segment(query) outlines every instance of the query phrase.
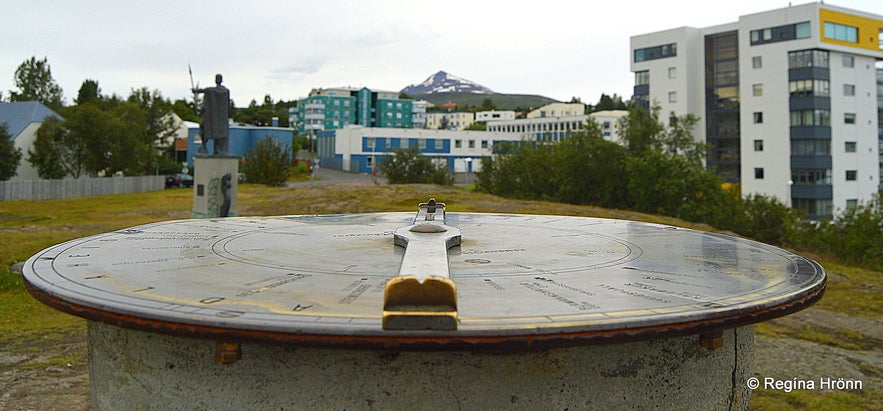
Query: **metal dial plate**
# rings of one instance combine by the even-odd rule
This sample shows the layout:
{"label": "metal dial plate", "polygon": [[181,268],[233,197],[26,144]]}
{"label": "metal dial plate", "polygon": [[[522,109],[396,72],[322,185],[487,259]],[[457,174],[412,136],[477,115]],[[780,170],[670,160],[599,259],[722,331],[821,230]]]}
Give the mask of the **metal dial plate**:
{"label": "metal dial plate", "polygon": [[826,276],[822,267],[808,259],[775,247],[734,237],[648,223],[577,217],[448,213],[447,224],[462,230],[462,243],[448,252],[452,280],[457,284],[459,328],[452,331],[384,331],[381,326],[384,284],[397,275],[405,249],[393,244],[393,231],[412,222],[414,213],[371,214],[189,220],[156,223],[71,241],[43,250],[27,261],[24,274],[29,290],[40,300],[64,311],[125,326],[215,338],[273,340],[309,344],[360,345],[522,343],[651,337],[694,332],[755,322],[796,311],[822,297]]}

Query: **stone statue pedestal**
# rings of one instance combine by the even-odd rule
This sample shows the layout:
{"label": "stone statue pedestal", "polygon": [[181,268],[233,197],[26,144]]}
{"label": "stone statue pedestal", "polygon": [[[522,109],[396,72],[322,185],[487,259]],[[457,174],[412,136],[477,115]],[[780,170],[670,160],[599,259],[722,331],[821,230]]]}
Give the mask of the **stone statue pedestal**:
{"label": "stone statue pedestal", "polygon": [[238,182],[238,167],[240,158],[236,156],[217,156],[197,155],[194,160],[194,181],[192,218],[214,218],[238,216],[237,202]]}

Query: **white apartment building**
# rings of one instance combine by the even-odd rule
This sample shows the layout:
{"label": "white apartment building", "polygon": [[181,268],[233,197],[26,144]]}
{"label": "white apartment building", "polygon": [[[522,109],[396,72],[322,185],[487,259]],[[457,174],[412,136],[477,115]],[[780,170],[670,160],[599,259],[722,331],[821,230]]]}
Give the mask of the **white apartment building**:
{"label": "white apartment building", "polygon": [[[605,139],[617,143],[621,141],[619,133],[619,119],[629,113],[623,110],[609,110],[592,113],[588,115],[583,114],[557,117],[537,117],[520,119],[487,121],[486,131],[494,132],[517,133],[523,140],[555,142],[568,139],[571,134],[585,128],[589,120],[596,121]],[[574,112],[570,111],[566,113],[572,114]]]}
{"label": "white apartment building", "polygon": [[880,188],[880,144],[879,140],[877,75],[883,55],[883,16],[819,3],[810,3],[743,16],[733,23],[703,28],[684,27],[631,37],[631,70],[635,75],[634,99],[646,105],[659,104],[662,116],[693,114],[701,119],[693,134],[710,145],[707,164],[729,182],[740,184],[743,195],[757,193],[774,196],[785,203],[806,211],[810,219],[830,217],[839,211],[873,199]]}

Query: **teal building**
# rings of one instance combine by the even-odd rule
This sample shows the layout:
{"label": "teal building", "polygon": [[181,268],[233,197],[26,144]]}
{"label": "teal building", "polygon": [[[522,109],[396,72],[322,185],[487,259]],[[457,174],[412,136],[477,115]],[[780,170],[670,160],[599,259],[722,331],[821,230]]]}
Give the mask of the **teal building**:
{"label": "teal building", "polygon": [[360,89],[346,88],[315,89],[310,92],[309,96],[298,100],[297,106],[289,109],[289,121],[295,128],[298,133],[315,133],[319,131],[341,129],[348,125],[360,125],[366,127],[393,128],[414,128],[413,114],[414,110],[414,100],[398,99],[398,92],[390,91],[374,91],[365,87]]}

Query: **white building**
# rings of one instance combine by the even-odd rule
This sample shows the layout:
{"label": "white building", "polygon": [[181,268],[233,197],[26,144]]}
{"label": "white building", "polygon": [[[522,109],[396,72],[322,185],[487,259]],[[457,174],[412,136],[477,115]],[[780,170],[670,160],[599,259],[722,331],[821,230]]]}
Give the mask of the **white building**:
{"label": "white building", "polygon": [[475,122],[484,122],[498,120],[513,120],[517,117],[515,111],[509,110],[493,110],[489,111],[483,111],[475,113]]}
{"label": "white building", "polygon": [[27,161],[28,151],[33,149],[33,145],[36,139],[37,132],[47,117],[54,116],[63,120],[59,115],[41,103],[34,101],[30,102],[0,102],[0,124],[5,124],[16,149],[21,150],[22,155],[15,174],[10,180],[34,180],[39,179],[38,170]]}
{"label": "white building", "polygon": [[379,173],[378,166],[386,156],[392,155],[395,150],[417,147],[424,156],[428,156],[439,162],[445,162],[451,172],[472,172],[480,170],[480,158],[493,156],[496,143],[520,141],[520,134],[480,131],[458,131],[431,129],[408,129],[372,128],[357,126],[348,126],[342,129],[323,131],[318,133],[317,144],[317,153],[321,166],[359,173]]}
{"label": "white building", "polygon": [[526,117],[531,118],[560,117],[573,117],[585,115],[585,105],[581,103],[552,103],[529,112]]}
{"label": "white building", "polygon": [[701,119],[693,134],[710,145],[707,164],[729,182],[740,183],[743,195],[754,193],[770,195],[807,212],[809,218],[828,218],[836,212],[873,199],[879,189],[880,167],[878,132],[877,72],[883,53],[883,16],[817,3],[812,3],[743,16],[733,23],[703,28],[685,27],[631,37],[631,69],[635,74],[634,99],[648,105],[659,104],[662,116],[693,114]]}
{"label": "white building", "polygon": [[623,110],[611,110],[597,112],[588,115],[582,114],[570,116],[554,117],[537,117],[521,119],[488,121],[486,130],[494,132],[517,133],[522,140],[556,142],[569,138],[571,134],[585,128],[589,120],[596,121],[606,140],[614,142],[620,142],[618,120],[629,113]]}

